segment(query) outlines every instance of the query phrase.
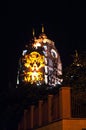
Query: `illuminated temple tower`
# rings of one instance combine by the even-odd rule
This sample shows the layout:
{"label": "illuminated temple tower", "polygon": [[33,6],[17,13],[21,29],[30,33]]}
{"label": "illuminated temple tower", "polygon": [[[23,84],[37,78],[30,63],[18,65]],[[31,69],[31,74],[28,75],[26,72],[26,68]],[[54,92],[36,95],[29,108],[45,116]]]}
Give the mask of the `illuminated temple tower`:
{"label": "illuminated temple tower", "polygon": [[51,86],[49,87],[54,87],[58,85],[59,83],[60,85],[62,81],[63,80],[59,78],[62,73],[62,65],[61,61],[60,56],[57,49],[56,50],[55,44],[52,40],[48,39],[48,38],[44,32],[44,27],[42,27],[42,32],[37,39],[34,35],[34,30],[33,33],[33,38],[26,46],[22,53],[22,55],[19,61],[19,66],[17,78],[17,85],[25,83],[28,84],[36,84],[38,86],[44,84]]}
{"label": "illuminated temple tower", "polygon": [[[19,117],[18,128],[17,130],[86,130],[86,108],[84,100],[82,100],[86,98],[80,98],[81,93],[78,93],[79,91],[73,93],[73,92],[69,84],[61,84],[63,80],[60,78],[62,74],[62,65],[59,53],[55,46],[55,44],[52,40],[48,39],[48,38],[44,32],[44,28],[42,28],[42,32],[37,39],[35,36],[33,31],[33,39],[26,46],[22,53],[22,55],[19,60],[19,65],[17,79],[17,87],[20,86],[19,91],[21,87],[23,83],[26,87],[30,84],[32,89],[25,94],[25,89],[23,89],[24,93],[20,93],[23,94],[24,100],[21,100],[23,99],[19,97],[19,105],[16,109],[21,112],[18,112],[17,112]],[[47,89],[45,90],[49,93],[44,93],[45,89],[41,91],[39,91],[38,87],[42,89],[42,85],[46,87],[46,88],[50,88],[51,90]],[[77,58],[74,63],[77,63],[78,59],[78,56],[76,52],[76,58]],[[37,91],[32,91],[36,88],[32,86],[36,86]],[[59,88],[58,85],[62,85]],[[22,115],[20,114],[18,113],[22,113]],[[56,89],[54,88],[57,87]]]}

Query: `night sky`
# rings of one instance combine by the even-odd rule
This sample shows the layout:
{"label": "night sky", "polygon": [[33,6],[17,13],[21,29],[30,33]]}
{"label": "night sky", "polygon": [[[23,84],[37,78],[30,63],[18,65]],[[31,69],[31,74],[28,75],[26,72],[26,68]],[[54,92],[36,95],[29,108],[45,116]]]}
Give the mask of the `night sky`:
{"label": "night sky", "polygon": [[[1,25],[2,41],[2,45],[1,49],[4,53],[1,53],[2,64],[3,72],[2,70],[3,79],[4,79],[7,79],[6,82],[2,81],[6,88],[6,83],[10,82],[9,81],[13,84],[15,81],[16,73],[18,64],[18,60],[27,41],[28,42],[32,37],[32,28],[34,27],[36,35],[37,37],[41,32],[41,24],[44,24],[45,30],[45,32],[49,39],[53,40],[55,43],[55,45],[59,52],[61,57],[62,62],[64,67],[72,63],[72,55],[73,55],[75,50],[76,50],[80,53],[81,53],[86,50],[86,12],[85,3],[82,2],[84,1],[73,1],[69,3],[69,1],[65,1],[49,2],[51,3],[44,1],[37,2],[32,1],[28,3],[29,2],[16,2],[10,1],[5,5],[3,10],[2,11],[3,13],[1,17]],[[6,71],[7,75],[5,73]]]}

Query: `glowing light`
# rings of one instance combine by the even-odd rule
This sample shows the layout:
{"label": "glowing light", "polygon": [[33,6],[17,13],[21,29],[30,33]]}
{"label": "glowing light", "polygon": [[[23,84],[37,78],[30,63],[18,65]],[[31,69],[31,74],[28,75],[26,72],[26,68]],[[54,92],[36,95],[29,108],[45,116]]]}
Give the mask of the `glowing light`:
{"label": "glowing light", "polygon": [[47,51],[47,46],[43,46],[45,51]]}
{"label": "glowing light", "polygon": [[23,55],[24,56],[26,54],[27,50],[23,50],[22,56]]}
{"label": "glowing light", "polygon": [[26,82],[30,82],[32,85],[35,81],[35,83],[39,81],[43,82],[44,78],[43,77],[43,69],[45,65],[44,60],[44,56],[41,55],[37,52],[33,52],[28,55],[25,55],[25,62],[24,66],[26,67],[26,71],[24,73],[24,81]]}
{"label": "glowing light", "polygon": [[34,43],[33,46],[34,47],[37,49],[37,48],[42,46],[41,45],[40,43]]}
{"label": "glowing light", "polygon": [[44,27],[42,23],[42,33],[44,33]]}
{"label": "glowing light", "polygon": [[49,76],[45,75],[45,82],[47,85],[48,81],[48,77]]}
{"label": "glowing light", "polygon": [[49,67],[45,66],[45,71],[46,75],[48,72],[48,68]]}
{"label": "glowing light", "polygon": [[44,58],[45,62],[46,65],[47,63],[47,58]]}
{"label": "glowing light", "polygon": [[47,41],[47,39],[43,39],[43,43],[46,43]]}
{"label": "glowing light", "polygon": [[53,49],[51,49],[51,53],[53,57],[57,58],[57,52]]}

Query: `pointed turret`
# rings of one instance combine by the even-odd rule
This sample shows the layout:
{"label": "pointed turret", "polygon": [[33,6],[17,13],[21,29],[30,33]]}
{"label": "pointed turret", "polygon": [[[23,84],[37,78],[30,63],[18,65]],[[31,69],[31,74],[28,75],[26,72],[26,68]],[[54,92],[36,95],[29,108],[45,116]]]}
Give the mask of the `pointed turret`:
{"label": "pointed turret", "polygon": [[32,31],[33,37],[35,36],[35,32],[34,27]]}
{"label": "pointed turret", "polygon": [[44,27],[42,23],[42,33],[44,33]]}
{"label": "pointed turret", "polygon": [[80,66],[81,66],[80,62],[79,55],[77,50],[75,50],[75,53],[73,57],[74,59],[73,65]]}

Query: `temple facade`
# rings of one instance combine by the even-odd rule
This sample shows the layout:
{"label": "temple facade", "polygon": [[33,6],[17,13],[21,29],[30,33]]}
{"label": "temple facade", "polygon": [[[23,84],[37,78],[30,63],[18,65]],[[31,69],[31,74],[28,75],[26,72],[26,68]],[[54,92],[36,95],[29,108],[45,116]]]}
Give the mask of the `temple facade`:
{"label": "temple facade", "polygon": [[40,34],[38,38],[37,38],[34,36],[32,40],[26,45],[24,50],[22,51],[22,55],[19,60],[19,65],[17,79],[17,85],[23,83],[35,84],[35,85],[39,86],[43,84],[49,85],[51,87],[55,87],[61,84],[62,80],[60,77],[62,74],[62,64],[61,60],[60,55],[56,47],[55,48],[55,43],[47,37],[42,28],[42,33]]}

